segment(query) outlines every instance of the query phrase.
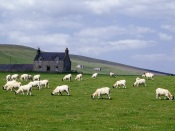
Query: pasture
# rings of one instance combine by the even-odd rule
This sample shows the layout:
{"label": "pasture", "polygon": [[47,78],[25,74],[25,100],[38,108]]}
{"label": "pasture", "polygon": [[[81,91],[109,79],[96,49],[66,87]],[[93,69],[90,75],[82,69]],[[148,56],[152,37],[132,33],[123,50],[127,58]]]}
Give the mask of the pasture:
{"label": "pasture", "polygon": [[[2,90],[0,90],[0,103],[1,107],[0,112],[0,130],[35,130],[40,131],[44,130],[77,131],[83,131],[87,130],[98,131],[96,130],[105,131],[128,130],[148,130],[152,131],[161,130],[163,131],[168,130],[170,131],[175,129],[175,101],[169,100],[159,100],[155,98],[155,89],[158,87],[163,87],[169,90],[175,96],[175,77],[171,76],[156,76],[154,80],[147,80],[147,87],[142,86],[138,87],[134,87],[132,86],[137,76],[119,76],[111,78],[107,75],[98,75],[96,79],[91,79],[91,75],[83,75],[83,81],[74,81],[76,74],[73,74],[72,82],[66,81],[62,81],[62,79],[65,74],[51,74],[41,73],[41,79],[48,79],[50,82],[50,88],[43,88],[39,91],[37,88],[33,88],[32,92],[32,96],[23,95],[19,94],[17,95],[13,92]],[[109,100],[104,97],[98,100],[97,97],[93,100],[91,98],[91,94],[95,92],[96,88],[107,86],[111,88],[111,99]],[[58,85],[63,85],[64,83],[70,86],[70,96],[66,96],[65,92],[62,97],[57,95],[51,96],[52,90]],[[126,79],[126,89],[120,88],[112,88],[112,85],[117,81],[115,80]],[[6,83],[5,76],[9,73],[4,73],[0,72],[0,85],[1,87]],[[35,73],[28,73],[34,76]],[[22,82],[23,85],[29,82]]]}

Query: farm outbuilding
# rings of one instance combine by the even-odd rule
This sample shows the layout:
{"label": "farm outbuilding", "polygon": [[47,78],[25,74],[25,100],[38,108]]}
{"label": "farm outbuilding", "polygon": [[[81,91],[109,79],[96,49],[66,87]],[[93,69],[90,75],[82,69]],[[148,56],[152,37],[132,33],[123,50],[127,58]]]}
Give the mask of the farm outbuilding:
{"label": "farm outbuilding", "polygon": [[69,51],[67,47],[65,50],[65,52],[42,52],[38,47],[37,53],[34,59],[33,69],[34,71],[49,72],[66,72],[71,70],[71,61],[69,55]]}

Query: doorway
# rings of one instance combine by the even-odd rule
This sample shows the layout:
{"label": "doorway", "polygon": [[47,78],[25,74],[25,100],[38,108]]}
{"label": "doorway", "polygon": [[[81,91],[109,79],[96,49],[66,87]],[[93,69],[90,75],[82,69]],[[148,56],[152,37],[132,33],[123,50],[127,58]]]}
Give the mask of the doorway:
{"label": "doorway", "polygon": [[50,72],[50,66],[47,66],[47,71]]}

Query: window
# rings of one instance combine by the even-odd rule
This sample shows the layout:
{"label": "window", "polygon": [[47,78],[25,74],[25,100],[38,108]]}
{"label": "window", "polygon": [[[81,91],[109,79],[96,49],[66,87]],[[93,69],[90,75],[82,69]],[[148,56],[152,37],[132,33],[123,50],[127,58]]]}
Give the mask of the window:
{"label": "window", "polygon": [[58,65],[58,63],[60,59],[61,58],[57,56],[55,59],[55,61]]}
{"label": "window", "polygon": [[58,66],[56,66],[55,69],[56,72],[58,72]]}

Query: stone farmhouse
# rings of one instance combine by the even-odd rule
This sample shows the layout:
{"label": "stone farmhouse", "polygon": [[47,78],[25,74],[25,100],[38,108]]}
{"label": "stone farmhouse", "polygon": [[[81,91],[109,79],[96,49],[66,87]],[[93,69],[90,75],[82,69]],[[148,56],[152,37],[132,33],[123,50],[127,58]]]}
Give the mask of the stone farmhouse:
{"label": "stone farmhouse", "polygon": [[65,52],[42,52],[38,47],[37,53],[34,59],[33,68],[34,71],[49,72],[64,72],[71,71],[71,61],[69,55],[69,51],[67,47],[65,50]]}

